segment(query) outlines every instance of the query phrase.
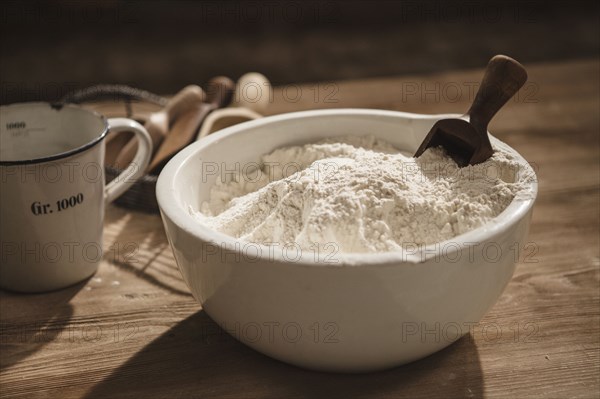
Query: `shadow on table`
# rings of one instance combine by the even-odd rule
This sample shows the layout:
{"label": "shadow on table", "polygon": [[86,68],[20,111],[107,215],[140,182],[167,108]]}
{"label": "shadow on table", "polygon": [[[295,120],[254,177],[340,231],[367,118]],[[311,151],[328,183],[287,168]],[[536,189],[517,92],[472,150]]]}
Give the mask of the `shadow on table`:
{"label": "shadow on table", "polygon": [[217,326],[204,312],[200,311],[184,320],[146,346],[87,393],[86,398],[117,397],[143,397],[147,395],[158,397],[306,397],[341,398],[370,396],[393,397],[483,397],[482,375],[477,349],[470,336],[466,336],[449,347],[422,360],[386,371],[367,374],[339,374],[314,372],[288,365],[258,353],[235,340]]}
{"label": "shadow on table", "polygon": [[57,341],[69,323],[73,314],[73,308],[70,301],[87,283],[87,279],[67,288],[45,293],[35,294],[24,294],[0,290],[0,370],[19,362],[33,354],[49,343]]}
{"label": "shadow on table", "polygon": [[[157,259],[166,251],[170,251],[165,232],[159,215],[134,212],[121,208],[112,206],[106,211],[105,222],[107,226],[118,225],[117,229],[112,231],[108,239],[105,234],[105,241],[110,242],[109,247],[105,252],[103,259],[126,273],[133,275],[156,287],[177,295],[188,297],[192,295],[186,289],[174,260],[165,262]],[[105,227],[105,233],[112,228]]]}

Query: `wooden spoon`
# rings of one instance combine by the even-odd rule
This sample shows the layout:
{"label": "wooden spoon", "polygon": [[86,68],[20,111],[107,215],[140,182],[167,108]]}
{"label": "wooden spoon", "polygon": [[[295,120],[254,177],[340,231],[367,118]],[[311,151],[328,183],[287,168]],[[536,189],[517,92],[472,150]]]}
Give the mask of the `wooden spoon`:
{"label": "wooden spoon", "polygon": [[234,87],[233,81],[226,77],[217,77],[210,80],[207,89],[207,102],[202,103],[181,117],[182,121],[176,121],[172,128],[168,133],[148,167],[147,172],[153,174],[157,174],[171,157],[194,140],[196,133],[202,122],[211,111],[228,105],[231,100]]}
{"label": "wooden spoon", "polygon": [[[205,100],[206,96],[202,88],[196,85],[188,85],[171,98],[163,110],[158,112],[151,114],[144,126],[150,135],[153,143],[153,148],[158,148],[175,120],[184,113],[198,106]],[[123,167],[131,163],[137,151],[137,139],[133,138],[126,143],[121,150],[114,163],[117,166]]]}
{"label": "wooden spoon", "polygon": [[472,105],[467,113],[460,119],[444,119],[435,123],[416,152],[414,156],[419,157],[427,148],[442,146],[460,167],[477,164],[485,161],[493,155],[493,150],[488,136],[487,127],[491,119],[500,109],[523,85],[527,79],[527,74],[523,66],[512,58],[502,55],[496,55],[489,61],[479,89]]}

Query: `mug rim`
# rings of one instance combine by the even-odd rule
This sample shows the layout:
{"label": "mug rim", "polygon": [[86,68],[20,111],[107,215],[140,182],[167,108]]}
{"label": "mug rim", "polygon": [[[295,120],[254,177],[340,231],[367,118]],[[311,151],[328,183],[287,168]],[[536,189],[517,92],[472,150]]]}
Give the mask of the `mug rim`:
{"label": "mug rim", "polygon": [[0,106],[0,109],[6,109],[16,107],[27,107],[45,105],[51,108],[59,111],[66,107],[91,114],[102,121],[103,129],[100,134],[90,141],[78,147],[59,153],[47,156],[29,159],[10,161],[4,161],[0,160],[0,166],[6,166],[25,165],[49,162],[67,158],[73,155],[75,155],[95,146],[105,138],[109,129],[107,118],[98,112],[84,108],[76,104],[69,103],[61,104],[46,102],[19,102]]}

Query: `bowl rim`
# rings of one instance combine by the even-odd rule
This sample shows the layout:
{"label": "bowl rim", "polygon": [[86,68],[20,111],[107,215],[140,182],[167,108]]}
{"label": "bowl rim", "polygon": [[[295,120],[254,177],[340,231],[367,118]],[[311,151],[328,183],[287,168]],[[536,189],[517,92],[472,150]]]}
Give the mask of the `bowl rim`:
{"label": "bowl rim", "polygon": [[[221,248],[225,246],[230,250],[239,252],[240,246],[250,244],[267,249],[267,246],[247,242],[209,228],[191,216],[188,211],[176,196],[178,192],[176,185],[176,177],[192,157],[214,144],[239,132],[269,124],[305,118],[352,115],[393,117],[411,120],[423,119],[434,120],[460,117],[460,114],[420,114],[386,110],[359,108],[338,108],[333,109],[301,111],[274,115],[243,123],[223,129],[189,145],[170,160],[160,173],[156,186],[156,195],[162,219],[166,217],[179,228],[202,241]],[[537,176],[527,161],[513,148],[490,135],[493,144],[504,148],[513,154],[518,162],[530,168],[534,178],[524,187],[525,198],[516,198],[496,217],[479,227],[445,241],[421,246],[418,252],[409,254],[403,251],[395,251],[372,253],[337,253],[337,261],[325,263],[312,260],[302,254],[300,259],[291,261],[275,251],[267,258],[261,254],[256,260],[277,261],[302,267],[374,266],[423,263],[436,256],[440,256],[438,248],[452,243],[455,250],[443,252],[445,257],[453,253],[489,241],[505,232],[527,215],[533,206],[538,192]]]}

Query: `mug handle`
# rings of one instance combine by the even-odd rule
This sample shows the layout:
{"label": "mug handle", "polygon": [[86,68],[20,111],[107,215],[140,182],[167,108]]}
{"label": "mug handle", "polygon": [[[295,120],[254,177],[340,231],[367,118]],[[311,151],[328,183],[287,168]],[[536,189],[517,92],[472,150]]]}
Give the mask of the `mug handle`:
{"label": "mug handle", "polygon": [[122,172],[106,185],[104,193],[105,201],[107,204],[113,201],[121,195],[143,175],[150,161],[152,150],[152,141],[150,136],[144,127],[137,122],[127,118],[108,118],[109,133],[116,133],[124,131],[133,131],[138,139],[137,151],[133,160]]}

